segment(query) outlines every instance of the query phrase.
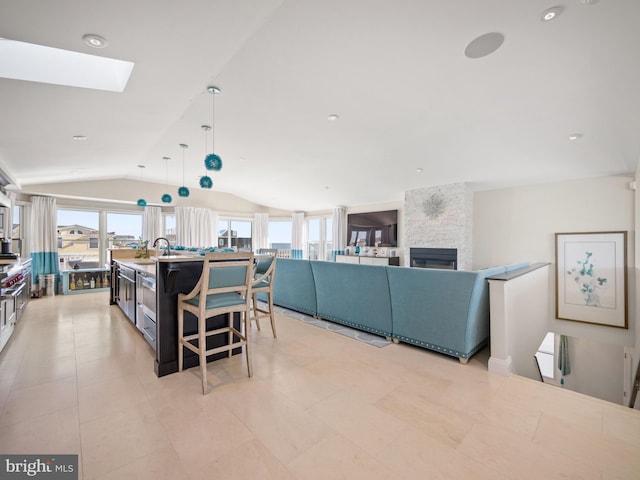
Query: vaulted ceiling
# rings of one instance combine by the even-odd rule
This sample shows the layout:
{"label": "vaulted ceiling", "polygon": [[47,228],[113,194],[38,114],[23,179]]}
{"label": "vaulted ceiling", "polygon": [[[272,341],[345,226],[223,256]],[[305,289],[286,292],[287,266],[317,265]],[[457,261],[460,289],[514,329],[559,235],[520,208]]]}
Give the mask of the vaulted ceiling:
{"label": "vaulted ceiling", "polygon": [[[264,206],[290,210],[317,211],[340,205],[357,205],[402,200],[405,191],[426,186],[465,182],[478,189],[635,172],[640,150],[640,64],[636,48],[640,43],[640,2],[636,0],[564,0],[560,15],[550,21],[541,21],[542,13],[556,4],[540,0],[322,0],[141,0],[79,1],[2,0],[0,16],[0,36],[8,39],[134,62],[132,74],[122,93],[0,78],[0,164],[19,188],[42,183],[124,178],[182,185],[198,190],[199,177],[208,173],[214,180],[213,190],[232,193]],[[477,59],[464,56],[469,42],[491,31],[505,36],[497,51]],[[203,161],[212,143],[224,166],[219,172],[206,172]],[[109,44],[96,50],[81,41],[86,33],[100,34]],[[206,91],[211,84],[223,90],[215,98]],[[200,127],[214,122],[213,136]],[[87,136],[85,141],[72,140],[75,135]]]}

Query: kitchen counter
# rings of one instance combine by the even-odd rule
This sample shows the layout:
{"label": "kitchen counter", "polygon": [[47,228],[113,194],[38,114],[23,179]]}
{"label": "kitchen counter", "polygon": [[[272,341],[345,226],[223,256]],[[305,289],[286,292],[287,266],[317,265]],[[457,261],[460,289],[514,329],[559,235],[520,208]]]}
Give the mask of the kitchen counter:
{"label": "kitchen counter", "polygon": [[139,272],[156,277],[156,269],[157,263],[155,260],[145,259],[129,259],[127,260],[113,260],[118,263],[119,263]]}
{"label": "kitchen counter", "polygon": [[182,255],[178,254],[172,255],[156,256],[151,258],[161,262],[185,262],[202,261],[203,257],[199,255],[191,254],[186,254]]}

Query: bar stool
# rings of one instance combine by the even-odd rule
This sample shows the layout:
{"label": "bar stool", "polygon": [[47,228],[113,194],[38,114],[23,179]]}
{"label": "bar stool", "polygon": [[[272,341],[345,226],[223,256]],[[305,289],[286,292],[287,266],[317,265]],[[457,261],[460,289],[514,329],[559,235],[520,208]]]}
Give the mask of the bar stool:
{"label": "bar stool", "polygon": [[[274,338],[277,338],[275,326],[275,319],[273,305],[273,285],[275,276],[276,264],[276,258],[275,253],[271,255],[262,255],[256,256],[256,266],[252,283],[252,298],[253,304],[251,320],[255,320],[258,330],[260,330],[259,320],[262,318],[270,318],[271,326]],[[267,309],[263,309],[258,306],[257,297],[259,293],[266,295]]]}
{"label": "bar stool", "polygon": [[[202,382],[203,395],[207,393],[207,356],[226,351],[231,358],[233,349],[244,346],[248,372],[248,377],[253,376],[249,350],[247,321],[251,310],[251,288],[254,264],[253,252],[225,253],[211,253],[205,254],[200,279],[190,293],[178,295],[178,369],[180,373],[183,369],[184,346],[198,355]],[[197,317],[197,332],[188,335],[184,335],[184,315],[186,311]],[[207,331],[207,319],[226,313],[228,320],[227,326]],[[226,334],[228,337],[225,345],[213,348],[207,348],[207,337]],[[233,326],[233,316],[237,311],[241,316],[241,332]]]}

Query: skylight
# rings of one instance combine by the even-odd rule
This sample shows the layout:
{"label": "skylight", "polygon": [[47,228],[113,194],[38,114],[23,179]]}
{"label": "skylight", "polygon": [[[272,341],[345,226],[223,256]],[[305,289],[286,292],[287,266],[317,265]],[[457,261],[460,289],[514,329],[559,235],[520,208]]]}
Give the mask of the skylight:
{"label": "skylight", "polygon": [[132,62],[114,59],[55,48],[0,38],[0,77],[11,79],[76,87],[117,92],[123,92],[126,86],[134,66]]}

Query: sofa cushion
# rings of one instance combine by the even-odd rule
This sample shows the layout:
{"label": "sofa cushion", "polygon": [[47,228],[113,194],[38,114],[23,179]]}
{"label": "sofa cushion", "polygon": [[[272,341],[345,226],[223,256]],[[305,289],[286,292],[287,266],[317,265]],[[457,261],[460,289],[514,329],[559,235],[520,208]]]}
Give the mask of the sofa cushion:
{"label": "sofa cushion", "polygon": [[314,261],[310,261],[312,268],[316,286],[317,298],[317,315],[322,318],[380,335],[390,336],[392,331],[391,306],[388,285],[387,268],[383,266],[363,265]]}

